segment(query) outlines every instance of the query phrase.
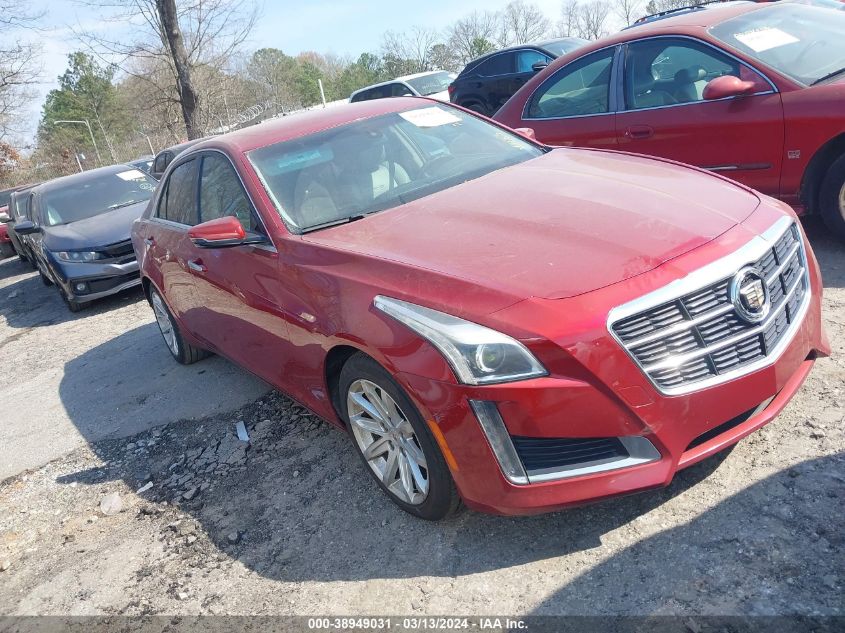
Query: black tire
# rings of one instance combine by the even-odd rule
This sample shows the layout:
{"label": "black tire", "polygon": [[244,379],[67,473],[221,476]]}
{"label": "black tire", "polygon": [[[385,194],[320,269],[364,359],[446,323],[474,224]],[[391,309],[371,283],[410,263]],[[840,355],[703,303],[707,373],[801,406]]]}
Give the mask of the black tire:
{"label": "black tire", "polygon": [[487,108],[482,104],[478,102],[468,102],[462,106],[472,111],[485,116],[491,116]]}
{"label": "black tire", "polygon": [[[177,323],[164,300],[155,288],[150,288],[150,303],[153,309],[157,324],[163,337],[166,346],[176,361],[184,365],[190,365],[210,356],[210,352],[206,350],[195,347],[186,342]],[[176,349],[173,348],[163,325],[159,318],[159,313],[155,306],[158,302],[167,318],[170,324],[174,338],[172,342]]]}
{"label": "black tire", "polygon": [[[384,368],[371,358],[362,353],[357,353],[348,360],[342,369],[339,382],[341,412],[349,433],[350,439],[366,469],[393,502],[408,513],[426,520],[437,521],[445,518],[454,513],[460,505],[460,498],[448,467],[439,447],[430,430],[415,406],[405,392]],[[359,380],[365,380],[376,384],[379,388],[390,396],[399,407],[413,428],[418,444],[424,455],[428,480],[428,491],[423,503],[411,504],[401,499],[393,492],[389,490],[369,465],[352,431],[347,404],[347,395],[352,385]]]}
{"label": "black tire", "polygon": [[91,302],[79,302],[74,300],[68,299],[63,293],[63,298],[66,305],[70,312],[77,313],[83,310],[89,306]]}
{"label": "black tire", "polygon": [[828,228],[841,239],[845,241],[845,154],[832,164],[822,182],[819,199],[821,216]]}
{"label": "black tire", "polygon": [[54,285],[52,280],[42,271],[40,267],[36,266],[37,269],[39,273],[40,278],[43,284],[48,287]]}

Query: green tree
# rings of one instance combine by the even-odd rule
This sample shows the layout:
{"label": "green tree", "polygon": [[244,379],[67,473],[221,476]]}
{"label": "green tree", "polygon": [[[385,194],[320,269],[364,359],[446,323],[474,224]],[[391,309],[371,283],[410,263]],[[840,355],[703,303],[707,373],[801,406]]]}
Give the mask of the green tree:
{"label": "green tree", "polygon": [[113,82],[113,70],[99,65],[90,55],[76,51],[68,56],[68,69],[59,78],[59,87],[47,94],[38,131],[39,145],[67,148],[93,156],[94,149],[87,127],[77,124],[55,124],[60,120],[88,121],[104,161],[116,162],[122,159],[115,152],[113,140],[115,136],[123,136],[131,125],[122,106]]}

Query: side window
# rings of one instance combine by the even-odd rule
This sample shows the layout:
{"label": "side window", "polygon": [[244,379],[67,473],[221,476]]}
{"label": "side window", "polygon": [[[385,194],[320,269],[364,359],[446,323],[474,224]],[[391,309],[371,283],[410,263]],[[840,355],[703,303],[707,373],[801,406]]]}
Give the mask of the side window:
{"label": "side window", "polygon": [[517,64],[516,73],[524,73],[533,72],[533,65],[538,62],[543,62],[548,63],[552,60],[548,56],[538,51],[532,50],[526,50],[517,52],[516,60]]}
{"label": "side window", "polygon": [[402,83],[395,83],[391,85],[391,97],[408,96],[413,96],[414,94],[408,86]]}
{"label": "side window", "polygon": [[169,153],[165,152],[156,156],[154,163],[154,171],[159,174],[163,173],[167,166],[170,161],[167,160]]}
{"label": "side window", "polygon": [[761,76],[740,62],[704,44],[687,39],[657,38],[629,44],[626,56],[624,77],[626,106],[629,110],[697,102],[703,101],[704,89],[708,82],[720,76],[729,75],[760,83],[759,90],[766,91],[770,87]]}
{"label": "side window", "polygon": [[200,217],[202,222],[228,216],[236,217],[246,230],[264,232],[252,209],[250,202],[233,167],[228,159],[218,154],[208,154],[203,157],[200,187]]}
{"label": "side window", "polygon": [[371,99],[370,95],[372,90],[367,90],[357,94],[352,98],[351,102],[359,102],[366,101]]}
{"label": "side window", "polygon": [[479,65],[475,70],[475,74],[486,76],[495,76],[509,74],[514,72],[514,53],[501,53],[493,56]]}
{"label": "side window", "polygon": [[610,49],[595,53],[566,65],[549,80],[542,84],[530,99],[527,110],[527,118],[554,118],[600,114],[610,112],[610,85],[614,50]]}
{"label": "side window", "polygon": [[196,180],[198,160],[192,159],[176,167],[170,175],[165,185],[159,200],[156,216],[171,221],[191,226],[198,224],[198,212],[196,202]]}

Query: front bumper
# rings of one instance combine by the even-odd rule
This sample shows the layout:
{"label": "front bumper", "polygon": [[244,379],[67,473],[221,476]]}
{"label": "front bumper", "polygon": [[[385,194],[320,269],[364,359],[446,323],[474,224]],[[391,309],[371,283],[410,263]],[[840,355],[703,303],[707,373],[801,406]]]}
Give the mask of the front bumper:
{"label": "front bumper", "polygon": [[69,263],[52,260],[51,265],[54,279],[62,288],[66,296],[76,301],[83,302],[91,301],[118,293],[141,284],[138,261],[134,260],[122,263]]}
{"label": "front bumper", "polygon": [[[607,306],[619,305],[682,277],[744,244],[752,233],[739,230],[695,251],[670,267],[661,267],[662,274],[605,289],[566,302],[565,309],[548,301],[528,301],[503,311],[500,319],[520,324],[530,331],[549,333],[546,339],[535,341],[531,346],[551,372],[548,377],[500,385],[473,387],[406,374],[400,377],[425,415],[443,451],[461,495],[469,507],[501,514],[527,514],[543,512],[667,485],[676,472],[726,448],[771,421],[783,409],[802,384],[817,357],[830,353],[821,322],[821,281],[816,261],[804,237],[811,291],[808,307],[784,346],[763,366],[728,381],[681,394],[662,394],[606,330]],[[634,464],[618,460],[617,467],[592,469],[558,474],[547,480],[529,475],[526,482],[506,475],[471,401],[493,402],[511,439],[590,438],[642,438],[655,448],[655,454]]]}

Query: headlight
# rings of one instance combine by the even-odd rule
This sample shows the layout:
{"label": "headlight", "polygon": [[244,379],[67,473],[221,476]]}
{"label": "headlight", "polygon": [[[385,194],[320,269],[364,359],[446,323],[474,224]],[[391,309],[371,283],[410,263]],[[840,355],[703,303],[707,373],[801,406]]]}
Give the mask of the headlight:
{"label": "headlight", "polygon": [[71,262],[89,262],[104,258],[104,254],[94,251],[63,251],[54,253],[60,260]]}
{"label": "headlight", "polygon": [[445,357],[462,383],[477,385],[512,381],[547,375],[547,371],[522,343],[500,332],[438,311],[384,296],[377,296],[374,300],[374,306],[407,326],[434,345]]}

